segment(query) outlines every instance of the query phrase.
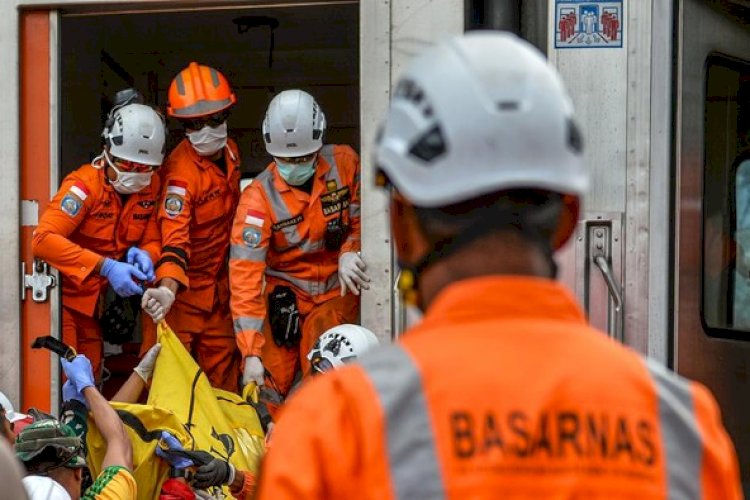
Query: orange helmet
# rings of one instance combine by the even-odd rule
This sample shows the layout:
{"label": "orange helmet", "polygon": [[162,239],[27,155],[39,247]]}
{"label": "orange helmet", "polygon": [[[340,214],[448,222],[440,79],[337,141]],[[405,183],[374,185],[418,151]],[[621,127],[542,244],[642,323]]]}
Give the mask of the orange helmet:
{"label": "orange helmet", "polygon": [[213,114],[229,108],[236,102],[236,97],[224,75],[215,69],[192,61],[188,67],[182,70],[173,80],[169,88],[167,111],[169,116],[180,118],[196,118]]}

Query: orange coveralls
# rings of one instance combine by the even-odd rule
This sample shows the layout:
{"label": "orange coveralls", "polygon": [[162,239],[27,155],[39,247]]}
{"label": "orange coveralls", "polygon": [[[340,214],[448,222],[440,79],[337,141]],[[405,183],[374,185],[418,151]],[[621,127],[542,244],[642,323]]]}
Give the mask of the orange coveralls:
{"label": "orange coveralls", "polygon": [[395,343],[363,356],[357,363],[313,380],[296,392],[282,410],[259,480],[260,499],[522,498],[651,499],[681,498],[742,499],[737,460],[730,440],[722,425],[718,406],[706,387],[682,378],[587,326],[583,314],[567,291],[557,283],[542,279],[497,276],[463,280],[444,289],[428,310],[424,320]]}
{"label": "orange coveralls", "polygon": [[199,364],[214,387],[236,392],[239,372],[239,357],[234,337],[229,302],[229,287],[227,275],[227,262],[230,232],[239,197],[240,161],[236,145],[231,139],[224,149],[225,172],[212,161],[197,154],[188,140],[184,139],[170,154],[162,167],[164,190],[158,216],[161,231],[162,253],[156,272],[157,281],[169,277],[179,282],[181,286],[174,304],[166,318],[167,322]]}
{"label": "orange coveralls", "polygon": [[109,282],[95,270],[97,263],[105,256],[119,261],[130,246],[137,246],[149,252],[154,263],[159,256],[160,237],[156,220],[156,205],[160,188],[159,176],[153,174],[150,186],[139,192],[125,196],[119,194],[105,179],[105,171],[87,163],[68,175],[45,211],[33,234],[32,249],[34,256],[43,259],[59,270],[63,276],[62,339],[90,359],[96,376],[101,373],[102,337],[99,321],[101,304],[99,299]]}
{"label": "orange coveralls", "polygon": [[[243,357],[260,356],[272,379],[266,382],[283,396],[287,394],[293,382],[297,368],[301,366],[304,374],[309,373],[309,362],[306,356],[317,338],[328,329],[338,324],[356,322],[358,318],[359,298],[349,293],[341,298],[338,277],[338,258],[341,253],[360,250],[359,157],[351,147],[343,145],[325,145],[318,156],[311,193],[290,187],[280,176],[275,163],[271,163],[242,194],[232,230],[230,261],[231,304],[237,343]],[[273,340],[267,317],[267,297],[277,285],[291,286],[296,296],[300,314],[301,342],[296,348],[279,347]],[[340,250],[326,251],[324,240],[327,224],[338,217],[350,228]]]}

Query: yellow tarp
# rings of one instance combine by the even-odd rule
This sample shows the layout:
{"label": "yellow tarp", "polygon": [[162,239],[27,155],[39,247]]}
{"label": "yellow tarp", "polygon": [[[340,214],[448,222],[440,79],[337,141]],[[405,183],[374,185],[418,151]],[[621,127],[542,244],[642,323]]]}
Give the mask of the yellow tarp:
{"label": "yellow tarp", "polygon": [[[153,453],[162,430],[167,430],[176,436],[187,450],[203,450],[223,459],[228,459],[237,469],[257,472],[258,463],[264,451],[264,435],[254,409],[240,395],[213,388],[201,370],[166,323],[162,322],[158,328],[158,339],[162,346],[156,364],[146,405],[118,403],[111,404],[117,410],[133,443],[134,475],[138,485],[138,499],[151,500],[158,497],[160,486],[168,475],[168,465]],[[94,478],[99,473],[105,450],[103,439],[90,418],[88,435],[89,463]],[[225,490],[225,495],[230,498],[229,491]]]}

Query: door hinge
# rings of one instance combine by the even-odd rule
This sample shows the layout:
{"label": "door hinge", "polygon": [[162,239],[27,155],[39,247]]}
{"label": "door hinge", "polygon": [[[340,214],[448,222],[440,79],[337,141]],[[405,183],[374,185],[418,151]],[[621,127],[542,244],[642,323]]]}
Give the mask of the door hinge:
{"label": "door hinge", "polygon": [[26,289],[32,289],[32,301],[39,303],[46,302],[49,297],[49,289],[56,287],[56,280],[55,276],[49,274],[49,265],[44,261],[40,259],[34,259],[31,275],[26,273],[26,262],[21,263],[22,284],[21,291],[21,296],[22,302],[26,297]]}

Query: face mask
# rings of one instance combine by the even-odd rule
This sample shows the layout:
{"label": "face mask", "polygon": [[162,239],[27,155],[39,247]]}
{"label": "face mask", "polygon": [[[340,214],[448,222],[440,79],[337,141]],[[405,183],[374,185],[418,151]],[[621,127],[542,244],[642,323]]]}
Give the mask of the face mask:
{"label": "face mask", "polygon": [[224,148],[227,143],[227,124],[225,122],[220,125],[213,127],[207,125],[197,131],[186,132],[186,135],[197,153],[201,156],[212,156]]}
{"label": "face mask", "polygon": [[314,169],[316,158],[314,158],[309,161],[302,163],[288,163],[275,159],[276,164],[280,175],[289,185],[296,186],[302,185],[313,176],[315,169]]}
{"label": "face mask", "polygon": [[141,173],[119,171],[112,163],[107,155],[105,155],[107,162],[117,175],[116,179],[109,182],[115,190],[121,194],[131,194],[136,193],[144,189],[150,185],[153,172]]}

